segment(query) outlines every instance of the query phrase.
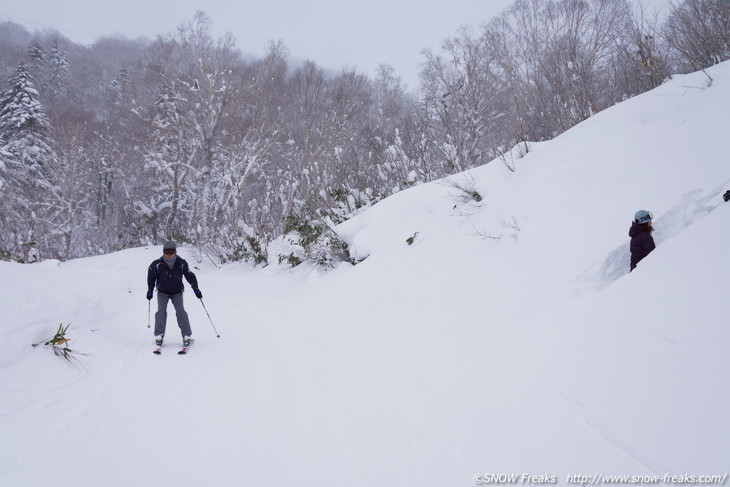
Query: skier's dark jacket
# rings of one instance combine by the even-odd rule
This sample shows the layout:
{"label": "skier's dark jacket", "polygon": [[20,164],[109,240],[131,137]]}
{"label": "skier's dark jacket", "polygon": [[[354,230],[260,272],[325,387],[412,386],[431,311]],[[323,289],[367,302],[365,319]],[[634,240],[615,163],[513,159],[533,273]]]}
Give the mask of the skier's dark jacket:
{"label": "skier's dark jacket", "polygon": [[655,243],[647,224],[641,224],[633,222],[629,232],[631,239],[630,245],[631,259],[630,269],[633,270],[642,259],[655,249]]}
{"label": "skier's dark jacket", "polygon": [[167,294],[177,294],[183,292],[184,288],[182,278],[184,276],[194,290],[198,288],[198,284],[197,279],[194,273],[190,271],[188,264],[183,258],[177,256],[172,268],[169,267],[162,257],[152,262],[148,269],[148,274],[147,278],[148,284],[148,289],[151,290],[156,286],[158,291]]}

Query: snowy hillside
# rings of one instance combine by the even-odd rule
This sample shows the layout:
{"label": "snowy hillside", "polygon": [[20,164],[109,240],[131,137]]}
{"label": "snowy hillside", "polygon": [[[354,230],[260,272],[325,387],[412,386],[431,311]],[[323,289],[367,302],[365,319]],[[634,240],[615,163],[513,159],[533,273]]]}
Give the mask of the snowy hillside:
{"label": "snowy hillside", "polygon": [[[730,121],[730,62],[699,73],[678,77],[661,87],[602,112],[550,142],[538,144],[509,171],[501,160],[447,180],[413,188],[386,199],[337,228],[361,263],[324,272],[312,269],[255,269],[242,265],[216,266],[183,247],[179,253],[195,267],[206,306],[222,338],[217,339],[204,310],[190,292],[184,295],[197,342],[187,357],[174,354],[179,341],[172,308],[168,318],[168,341],[161,356],[152,355],[152,333],[147,327],[146,266],[160,254],[160,248],[136,249],[76,261],[23,265],[0,262],[0,345],[0,486],[306,485],[311,486],[465,486],[484,483],[494,474],[531,474],[564,485],[582,475],[656,476],[666,484],[668,475],[725,476],[730,472],[730,391],[730,303],[728,299],[730,207],[721,197],[730,187],[730,163],[726,136]],[[658,248],[629,275],[628,228],[636,209],[653,210]],[[29,346],[51,336],[60,323],[69,324],[70,347],[89,354],[83,367],[70,367],[44,347]]]}

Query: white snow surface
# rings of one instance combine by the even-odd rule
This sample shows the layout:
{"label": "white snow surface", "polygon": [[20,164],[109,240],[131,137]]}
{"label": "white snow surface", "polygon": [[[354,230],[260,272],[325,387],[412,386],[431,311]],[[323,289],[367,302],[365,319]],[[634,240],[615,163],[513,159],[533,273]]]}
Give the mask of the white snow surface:
{"label": "white snow surface", "polygon": [[[208,311],[221,336],[217,338],[201,304],[188,290],[184,297],[197,341],[188,355],[178,357],[179,331],[170,305],[166,345],[161,356],[152,355],[153,333],[147,326],[146,270],[161,248],[138,248],[86,259],[25,265],[0,262],[0,486],[17,486],[461,486],[478,485],[487,474],[546,475],[565,485],[576,475],[726,475],[730,470],[730,311],[729,286],[730,205],[721,198],[730,185],[727,133],[730,123],[730,63],[675,78],[658,88],[600,113],[552,141],[536,144],[511,173],[500,160],[443,181],[418,186],[390,197],[336,228],[362,262],[325,271],[305,267],[256,269],[243,264],[216,266],[184,246],[179,252],[195,269]],[[635,210],[653,210],[657,248],[629,275],[628,230]],[[89,353],[84,366],[72,367],[37,342],[52,336],[59,324],[70,324],[71,349]],[[483,198],[480,203],[466,198],[454,185],[473,186]]]}

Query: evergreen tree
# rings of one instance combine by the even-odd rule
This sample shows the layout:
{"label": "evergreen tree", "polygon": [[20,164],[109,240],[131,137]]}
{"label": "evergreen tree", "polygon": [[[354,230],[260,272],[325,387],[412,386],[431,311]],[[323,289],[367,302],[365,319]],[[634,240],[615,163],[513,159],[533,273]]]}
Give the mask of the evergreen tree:
{"label": "evergreen tree", "polygon": [[[27,64],[21,61],[9,80],[9,88],[0,99],[0,151],[3,155],[4,163],[0,166],[2,185],[1,211],[6,214],[7,222],[0,238],[0,251],[7,255],[22,256],[22,261],[30,260],[39,247],[50,248],[47,244],[49,236],[46,216],[48,207],[47,200],[54,189],[50,179],[57,157],[51,146],[51,125],[38,98]],[[40,237],[46,239],[45,243],[39,242]]]}
{"label": "evergreen tree", "polygon": [[40,40],[35,38],[27,47],[26,54],[30,67],[30,71],[37,80],[45,79],[47,63],[45,50]]}
{"label": "evergreen tree", "polygon": [[55,162],[56,156],[50,144],[51,125],[40,102],[27,64],[22,60],[9,80],[9,89],[0,100],[0,137],[3,149],[11,155],[11,171],[24,181],[31,181],[38,186],[49,188],[48,167]]}
{"label": "evergreen tree", "polygon": [[120,104],[124,102],[129,83],[129,72],[127,68],[122,68],[114,79],[110,84],[109,89],[111,102],[115,104]]}
{"label": "evergreen tree", "polygon": [[58,101],[64,98],[67,94],[69,75],[69,62],[67,52],[63,51],[59,48],[58,39],[55,39],[51,48],[48,61],[49,65],[48,92],[49,99],[53,101]]}
{"label": "evergreen tree", "polygon": [[37,38],[27,46],[27,54],[28,58],[32,61],[40,64],[45,63],[45,52],[43,48],[42,43]]}

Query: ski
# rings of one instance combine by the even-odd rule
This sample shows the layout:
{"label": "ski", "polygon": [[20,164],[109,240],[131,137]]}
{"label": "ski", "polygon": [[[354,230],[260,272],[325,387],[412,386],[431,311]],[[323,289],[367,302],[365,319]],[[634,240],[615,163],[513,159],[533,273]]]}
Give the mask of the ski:
{"label": "ski", "polygon": [[183,346],[178,352],[178,354],[182,355],[187,353],[187,352],[190,347],[194,343],[194,339],[191,339],[189,344],[187,347]]}
{"label": "ski", "polygon": [[153,351],[154,354],[160,355],[161,353],[161,347],[155,347],[155,349]]}

